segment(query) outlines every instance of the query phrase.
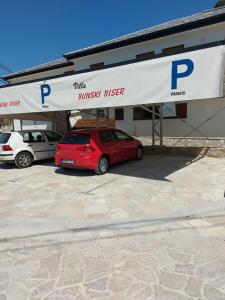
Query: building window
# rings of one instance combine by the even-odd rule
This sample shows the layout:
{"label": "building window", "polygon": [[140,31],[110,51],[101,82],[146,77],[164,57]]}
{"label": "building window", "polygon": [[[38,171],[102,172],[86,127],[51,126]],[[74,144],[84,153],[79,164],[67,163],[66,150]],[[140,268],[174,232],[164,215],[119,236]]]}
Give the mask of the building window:
{"label": "building window", "polygon": [[[152,113],[146,110],[141,107],[134,107],[133,110],[133,120],[152,120]],[[155,111],[158,115],[159,113],[159,108],[157,105],[155,108]],[[160,117],[157,115],[155,115],[155,119],[157,119]],[[148,106],[149,109],[152,109],[152,106]]]}
{"label": "building window", "polygon": [[115,120],[124,120],[124,108],[116,108],[115,111]]}
{"label": "building window", "polygon": [[104,62],[99,62],[101,63],[91,64],[90,67],[91,72],[92,71],[99,70],[103,68],[104,68]]}
{"label": "building window", "polygon": [[184,44],[180,45],[174,46],[173,47],[165,48],[162,50],[162,53],[166,54],[167,53],[173,52],[177,52],[184,49]]}
{"label": "building window", "polygon": [[163,106],[164,110],[163,111],[163,118],[166,119],[186,118],[187,118],[187,103],[178,103],[172,102]]}
{"label": "building window", "polygon": [[187,118],[187,103],[176,103],[176,117],[179,118]]}
{"label": "building window", "polygon": [[74,74],[74,70],[70,70],[72,71],[67,71],[63,73],[66,75],[73,75]]}
{"label": "building window", "polygon": [[155,51],[150,51],[152,52],[148,52],[139,54],[136,55],[136,59],[137,61],[141,61],[146,59],[150,59],[150,58],[154,57],[155,53]]}

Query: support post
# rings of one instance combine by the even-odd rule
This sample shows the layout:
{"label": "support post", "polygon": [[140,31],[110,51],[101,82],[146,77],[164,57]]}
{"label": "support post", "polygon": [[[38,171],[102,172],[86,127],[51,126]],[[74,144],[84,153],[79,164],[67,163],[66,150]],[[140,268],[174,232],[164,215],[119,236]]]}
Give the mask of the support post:
{"label": "support post", "polygon": [[155,144],[155,104],[152,104],[152,146],[154,150]]}
{"label": "support post", "polygon": [[71,111],[67,111],[67,130],[70,131],[71,130],[70,119]]}
{"label": "support post", "polygon": [[96,127],[99,128],[99,111],[97,109],[96,120]]}
{"label": "support post", "polygon": [[161,103],[160,106],[160,147],[164,146],[163,145],[163,103]]}
{"label": "support post", "polygon": [[109,127],[109,108],[106,108],[106,127]]}

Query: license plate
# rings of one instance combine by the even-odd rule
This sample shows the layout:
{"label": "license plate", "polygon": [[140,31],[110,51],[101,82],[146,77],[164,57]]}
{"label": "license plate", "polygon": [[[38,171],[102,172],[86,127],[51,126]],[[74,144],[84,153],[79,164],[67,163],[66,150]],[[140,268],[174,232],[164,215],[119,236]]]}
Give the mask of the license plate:
{"label": "license plate", "polygon": [[73,164],[76,162],[73,160],[61,160],[61,163],[64,164]]}

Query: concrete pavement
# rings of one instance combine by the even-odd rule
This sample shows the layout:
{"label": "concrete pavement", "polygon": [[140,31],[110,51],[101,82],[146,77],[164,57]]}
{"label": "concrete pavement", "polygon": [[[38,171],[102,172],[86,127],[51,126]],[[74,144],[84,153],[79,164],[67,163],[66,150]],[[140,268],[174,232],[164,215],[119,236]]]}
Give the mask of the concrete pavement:
{"label": "concrete pavement", "polygon": [[204,300],[225,300],[225,201],[224,197],[225,181],[225,159],[220,159],[206,157],[198,159],[187,157],[154,155],[145,157],[142,162],[128,162],[112,168],[109,173],[103,176],[94,176],[91,172],[81,171],[60,171],[50,162],[34,165],[31,169],[19,170],[11,166],[0,165],[0,300],[46,299],[50,300],[97,299],[124,299],[189,300],[193,299]]}

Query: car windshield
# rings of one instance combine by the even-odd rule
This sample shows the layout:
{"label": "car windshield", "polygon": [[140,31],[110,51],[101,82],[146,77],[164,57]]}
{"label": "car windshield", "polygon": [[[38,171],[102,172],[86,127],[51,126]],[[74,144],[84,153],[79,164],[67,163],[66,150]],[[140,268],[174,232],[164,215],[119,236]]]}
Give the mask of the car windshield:
{"label": "car windshield", "polygon": [[90,142],[90,137],[89,135],[79,134],[76,134],[72,135],[67,135],[63,137],[60,143],[61,144],[89,144]]}
{"label": "car windshield", "polygon": [[0,144],[4,144],[7,143],[11,135],[11,133],[1,133],[0,136]]}

